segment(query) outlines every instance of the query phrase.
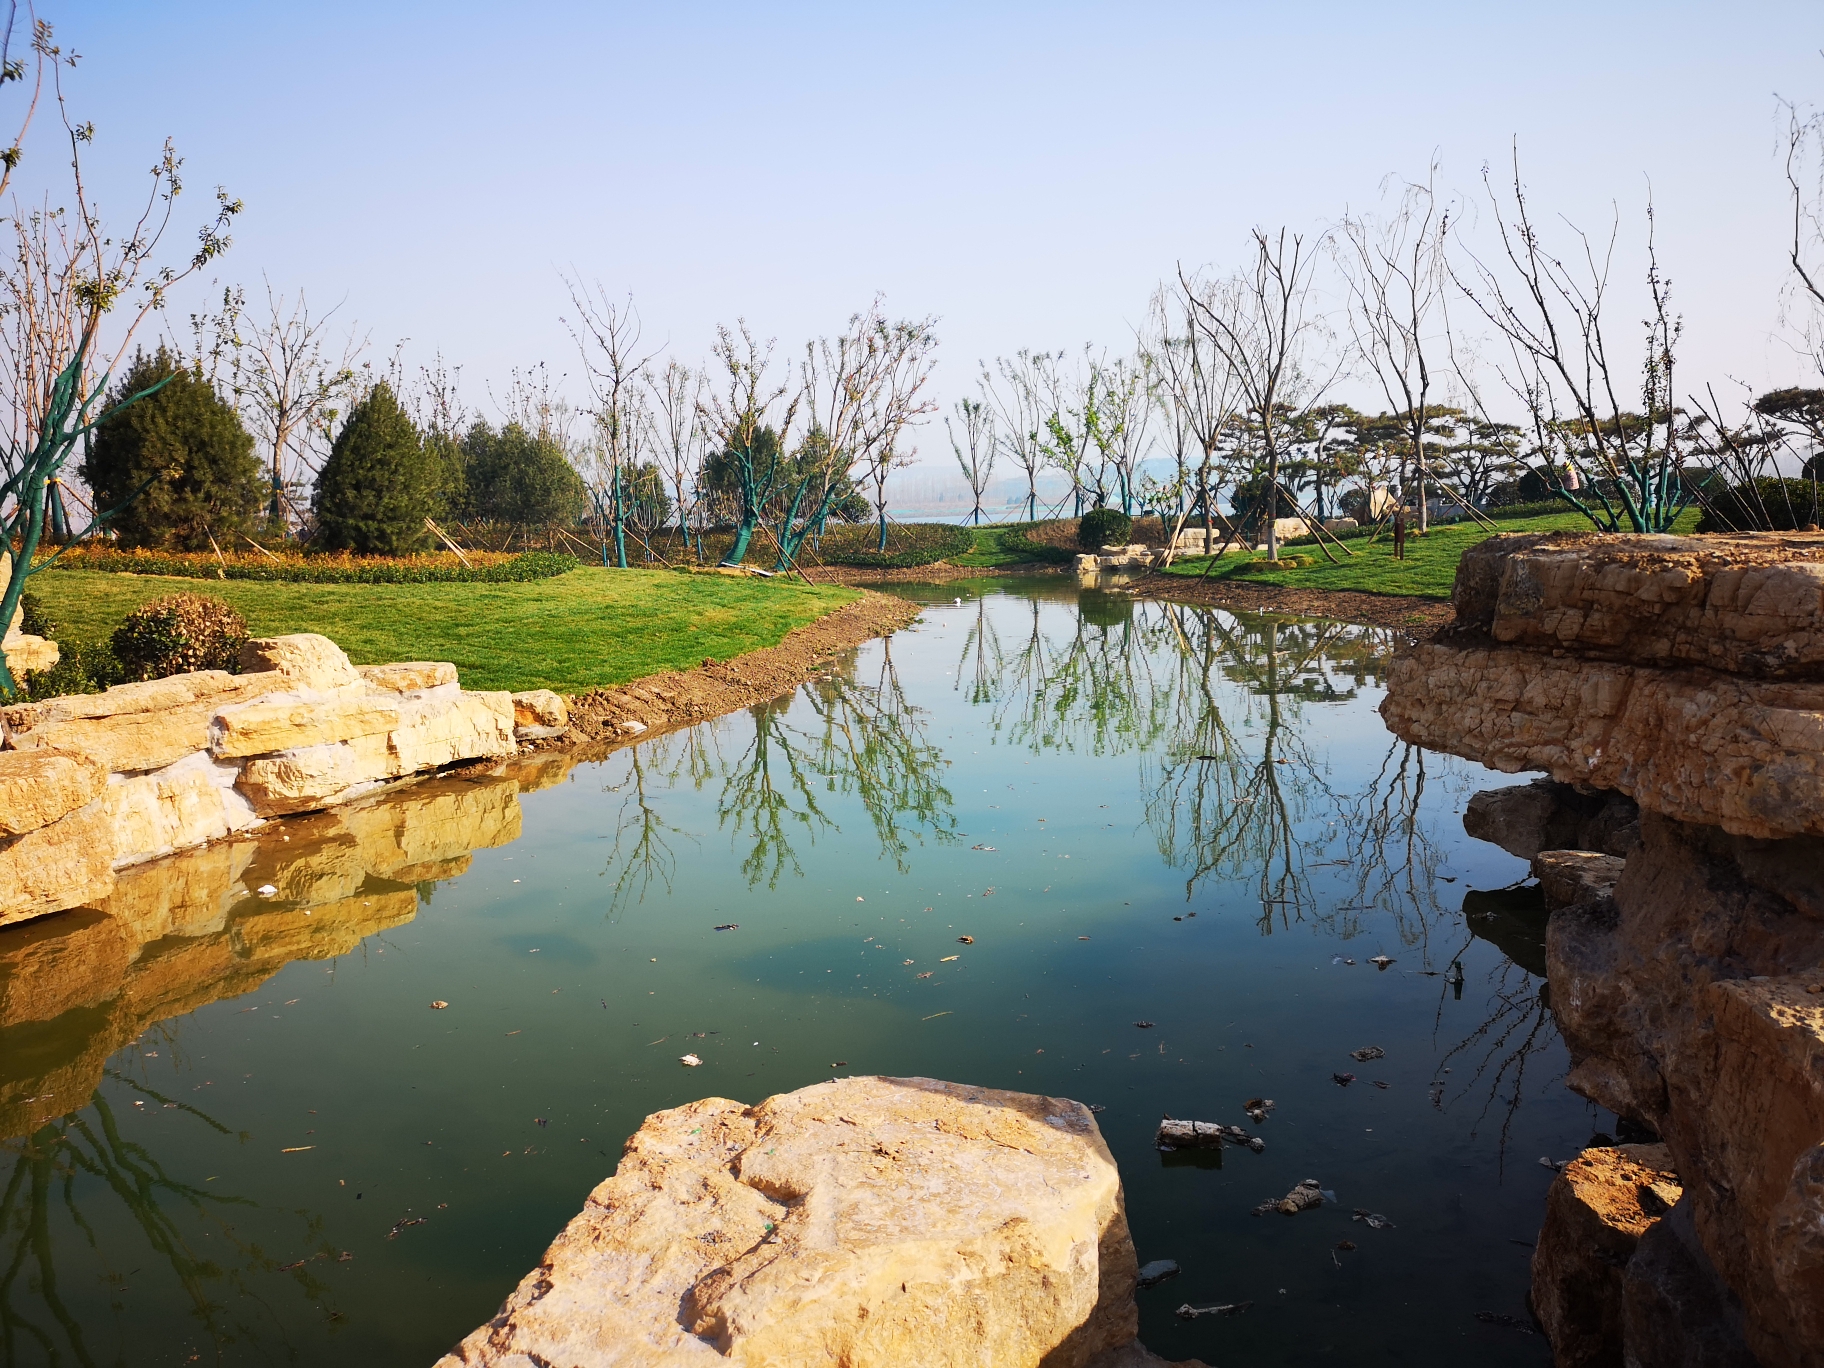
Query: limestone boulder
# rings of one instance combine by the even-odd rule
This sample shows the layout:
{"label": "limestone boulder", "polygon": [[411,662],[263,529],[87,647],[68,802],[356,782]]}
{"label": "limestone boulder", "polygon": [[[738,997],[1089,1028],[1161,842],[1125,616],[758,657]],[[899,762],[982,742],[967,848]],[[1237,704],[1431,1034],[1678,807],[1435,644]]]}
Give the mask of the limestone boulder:
{"label": "limestone boulder", "polygon": [[827,1364],[991,1368],[1078,1368],[1127,1350],[1135,1334],[1135,1262],[1116,1168],[1087,1109],[1075,1102],[918,1079],[860,1077],[816,1085],[751,1106],[712,1098],[651,1116],[630,1141],[615,1175],[601,1184],[494,1319],[466,1338],[439,1367],[549,1363],[575,1368],[717,1363],[774,1368]]}
{"label": "limestone boulder", "polygon": [[0,641],[0,652],[4,653],[8,668],[15,680],[23,680],[28,673],[50,669],[56,665],[62,656],[57,643],[36,635],[15,631],[7,633]]}
{"label": "limestone boulder", "polygon": [[1697,669],[1670,670],[1553,656],[1516,648],[1463,646],[1435,639],[1394,660],[1380,714],[1403,740],[1463,756],[1506,772],[1540,770],[1559,782],[1626,794],[1645,810],[1762,839],[1824,832],[1824,684],[1794,684],[1740,678]]}
{"label": "limestone boulder", "polygon": [[1588,851],[1574,850],[1541,851],[1532,861],[1532,873],[1539,880],[1547,908],[1554,909],[1595,902],[1610,897],[1626,868],[1625,860]]}
{"label": "limestone boulder", "polygon": [[112,777],[107,789],[113,864],[119,868],[219,839],[257,825],[263,820],[234,785],[239,776],[239,767],[214,760],[207,752],[195,752],[161,770]]}
{"label": "limestone boulder", "polygon": [[1454,594],[1457,633],[1485,633],[1497,643],[1657,667],[1695,665],[1755,678],[1824,681],[1824,535],[1784,533],[1697,537],[1560,533],[1495,536],[1465,553]]}
{"label": "limestone boulder", "polygon": [[567,705],[563,697],[551,690],[541,689],[511,694],[516,740],[542,739],[560,735],[567,728],[569,719]]}
{"label": "limestone boulder", "polygon": [[1683,1190],[1664,1144],[1587,1149],[1563,1168],[1547,1193],[1545,1217],[1532,1259],[1531,1305],[1552,1346],[1556,1368],[1610,1368],[1623,1363],[1623,1299],[1625,1270],[1645,1232],[1677,1203]]}
{"label": "limestone boulder", "polygon": [[220,709],[260,698],[286,683],[279,674],[234,676],[218,671],[205,671],[108,689],[101,694],[54,700],[6,709],[8,747],[18,750],[53,748],[82,755],[116,775],[161,770],[209,747],[211,720]]}
{"label": "limestone boulder", "polygon": [[238,663],[243,674],[276,672],[293,688],[328,691],[361,684],[361,676],[343,651],[328,638],[317,634],[304,633],[249,640],[241,650]]}
{"label": "limestone boulder", "polygon": [[395,693],[420,693],[456,685],[458,678],[456,667],[449,662],[403,662],[390,664],[358,667],[359,676],[372,688]]}
{"label": "limestone boulder", "polygon": [[1469,799],[1462,821],[1468,835],[1497,845],[1511,854],[1529,860],[1544,850],[1577,849],[1624,857],[1639,835],[1638,806],[1622,794],[1589,792],[1547,778],[1527,784],[1478,792]]}
{"label": "limestone boulder", "polygon": [[107,770],[83,755],[46,748],[27,752],[0,752],[0,836],[17,836],[46,825],[100,797],[107,784]]}
{"label": "limestone boulder", "polygon": [[1552,915],[1546,935],[1552,1009],[1572,1058],[1571,1087],[1662,1135],[1682,1176],[1693,1230],[1720,1282],[1716,1296],[1740,1301],[1750,1349],[1769,1368],[1797,1368],[1817,1362],[1810,1348],[1824,1342],[1824,841],[1806,836],[1775,843],[1728,836],[1714,828],[1676,823],[1649,813],[1642,818],[1642,842],[1608,897],[1586,900]]}
{"label": "limestone boulder", "polygon": [[114,885],[111,817],[105,795],[48,824],[20,835],[0,840],[0,926],[91,903],[107,895]]}
{"label": "limestone boulder", "polygon": [[219,709],[209,722],[209,752],[218,759],[233,759],[355,740],[387,733],[401,725],[401,710],[397,702],[384,693],[364,690],[358,693],[326,695],[314,691],[280,694],[258,701]]}

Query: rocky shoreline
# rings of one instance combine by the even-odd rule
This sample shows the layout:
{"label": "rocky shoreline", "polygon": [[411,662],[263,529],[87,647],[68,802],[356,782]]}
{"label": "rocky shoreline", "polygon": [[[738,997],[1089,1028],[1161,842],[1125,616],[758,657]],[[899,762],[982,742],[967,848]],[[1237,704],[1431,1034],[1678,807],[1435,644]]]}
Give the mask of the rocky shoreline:
{"label": "rocky shoreline", "polygon": [[[1533,1303],[1560,1364],[1745,1365],[1804,1368],[1824,1363],[1824,536],[1800,534],[1692,538],[1561,535],[1495,537],[1466,555],[1455,586],[1453,623],[1394,663],[1382,715],[1401,738],[1511,771],[1545,771],[1548,781],[1477,796],[1465,821],[1470,832],[1532,857],[1548,900],[1547,963],[1550,1008],[1573,1058],[1568,1084],[1653,1144],[1585,1154],[1555,1181],[1533,1265]],[[1568,838],[1586,849],[1550,849]]]}

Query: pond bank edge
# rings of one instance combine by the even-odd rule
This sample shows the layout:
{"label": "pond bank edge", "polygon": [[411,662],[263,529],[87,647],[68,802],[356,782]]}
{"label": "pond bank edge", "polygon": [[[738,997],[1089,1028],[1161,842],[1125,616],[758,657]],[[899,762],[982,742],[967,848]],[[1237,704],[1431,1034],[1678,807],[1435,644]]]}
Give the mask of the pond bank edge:
{"label": "pond bank edge", "polygon": [[563,734],[544,742],[522,743],[521,749],[604,751],[779,698],[814,676],[837,655],[908,626],[922,612],[922,605],[863,589],[859,598],[810,623],[791,630],[777,645],[748,652],[726,661],[707,660],[697,669],[658,672],[617,686],[595,689],[569,698],[569,726]]}
{"label": "pond bank edge", "polygon": [[1151,572],[1131,582],[1126,591],[1144,597],[1190,604],[1340,621],[1365,625],[1407,629],[1414,637],[1425,637],[1454,618],[1449,599],[1387,595],[1359,591],[1306,588],[1240,582],[1233,579],[1198,579]]}

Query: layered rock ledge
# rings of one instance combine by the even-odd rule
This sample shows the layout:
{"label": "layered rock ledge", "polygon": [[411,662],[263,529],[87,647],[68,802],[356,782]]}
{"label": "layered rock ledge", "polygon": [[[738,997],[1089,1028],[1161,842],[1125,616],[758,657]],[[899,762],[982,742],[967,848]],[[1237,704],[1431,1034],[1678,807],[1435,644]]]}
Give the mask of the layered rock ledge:
{"label": "layered rock ledge", "polygon": [[[1394,663],[1382,716],[1401,738],[1511,771],[1543,771],[1550,780],[1476,796],[1465,822],[1471,832],[1531,857],[1553,911],[1546,934],[1550,1004],[1573,1060],[1570,1086],[1666,1144],[1656,1169],[1683,1191],[1650,1231],[1588,1215],[1572,1220],[1568,1177],[1555,1190],[1535,1267],[1535,1304],[1562,1363],[1824,1365],[1824,536],[1636,537],[1493,537],[1464,558],[1453,597],[1456,621]],[[1581,1266],[1613,1270],[1608,1319],[1551,1290],[1579,1283],[1550,1272]]]}
{"label": "layered rock ledge", "polygon": [[0,751],[0,925],[74,907],[95,906],[110,895],[120,869],[255,828],[271,817],[319,810],[354,800],[393,780],[464,761],[511,756],[520,740],[564,725],[564,703],[554,695],[465,692],[448,662],[415,662],[358,668],[326,637],[306,634],[250,641],[242,654],[240,672],[204,671],[0,709],[6,744]]}
{"label": "layered rock ledge", "polygon": [[470,1334],[437,1368],[551,1364],[587,1368],[727,1363],[750,1368],[885,1367],[964,1368],[1167,1368],[1136,1343],[1135,1262],[1117,1170],[1088,1108],[1071,1101],[914,1078],[856,1077],[773,1097],[753,1107],[715,1097],[652,1115],[629,1141],[615,1175],[601,1184],[492,1321]]}

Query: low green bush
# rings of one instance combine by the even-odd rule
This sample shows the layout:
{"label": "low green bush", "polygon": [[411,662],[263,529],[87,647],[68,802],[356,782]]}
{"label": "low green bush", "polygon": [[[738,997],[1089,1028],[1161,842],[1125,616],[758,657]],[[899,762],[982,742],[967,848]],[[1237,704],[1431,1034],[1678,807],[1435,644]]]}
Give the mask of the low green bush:
{"label": "low green bush", "polygon": [[58,629],[56,622],[47,614],[39,597],[26,589],[21,593],[19,608],[21,613],[20,630],[23,634],[52,639],[56,637]]}
{"label": "low green bush", "polygon": [[1077,528],[1077,542],[1085,551],[1094,551],[1105,545],[1125,545],[1133,527],[1133,519],[1118,509],[1104,507],[1093,509],[1083,515]]}
{"label": "low green bush", "polygon": [[1822,523],[1818,486],[1808,479],[1767,477],[1756,480],[1752,490],[1745,483],[1709,494],[1695,531],[1702,533],[1760,530],[1796,530],[1809,525]]}
{"label": "low green bush", "polygon": [[116,684],[127,682],[127,673],[106,641],[82,643],[59,642],[60,656],[57,664],[49,669],[29,673],[22,682],[24,695],[35,701],[69,695],[98,693]]}
{"label": "low green bush", "polygon": [[85,550],[80,557],[61,559],[51,568],[206,579],[348,584],[495,583],[527,582],[551,578],[578,568],[580,562],[567,552],[529,551],[502,562],[465,567],[459,564],[419,564],[398,560],[365,564],[354,558],[210,562],[195,556],[166,556]]}
{"label": "low green bush", "polygon": [[195,594],[178,594],[156,600],[131,612],[111,636],[110,647],[129,680],[144,681],[197,670],[238,671],[239,652],[250,636],[243,616],[219,598]]}

